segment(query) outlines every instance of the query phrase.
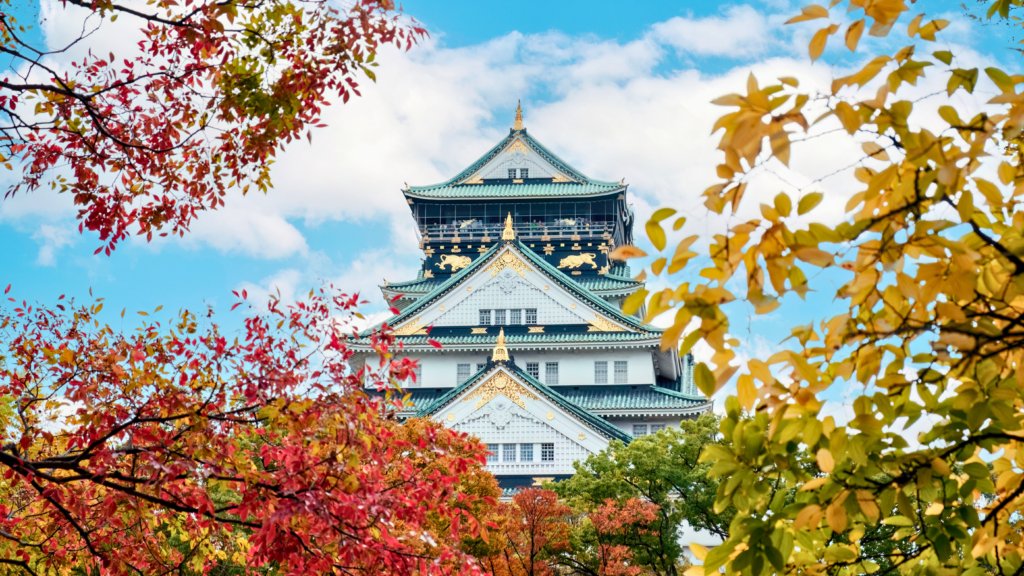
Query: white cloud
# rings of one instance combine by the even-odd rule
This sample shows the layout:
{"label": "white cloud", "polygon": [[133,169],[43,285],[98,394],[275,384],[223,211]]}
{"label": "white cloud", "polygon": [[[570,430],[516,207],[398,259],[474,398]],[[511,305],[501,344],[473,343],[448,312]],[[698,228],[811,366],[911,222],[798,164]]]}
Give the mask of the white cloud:
{"label": "white cloud", "polygon": [[31,236],[39,245],[39,250],[37,254],[36,263],[42,266],[54,266],[56,263],[56,257],[57,253],[60,249],[73,243],[74,239],[74,235],[73,228],[69,226],[58,226],[51,224],[41,224]]}
{"label": "white cloud", "polygon": [[652,37],[658,41],[685,53],[708,56],[745,57],[760,53],[766,49],[773,40],[774,30],[769,29],[769,22],[765,15],[749,5],[738,5],[727,7],[723,15],[700,18],[686,17],[675,17],[652,26]]}

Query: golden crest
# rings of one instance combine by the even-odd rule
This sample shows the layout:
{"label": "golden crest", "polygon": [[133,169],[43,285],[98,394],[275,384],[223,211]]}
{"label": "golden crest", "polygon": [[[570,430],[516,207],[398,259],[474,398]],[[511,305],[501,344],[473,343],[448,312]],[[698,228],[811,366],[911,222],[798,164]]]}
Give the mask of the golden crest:
{"label": "golden crest", "polygon": [[522,408],[526,408],[524,398],[538,399],[537,395],[504,372],[498,372],[470,393],[466,395],[465,400],[478,399],[475,405],[477,409],[485,405],[498,395],[503,395]]}
{"label": "golden crest", "polygon": [[511,251],[506,251],[497,258],[494,261],[488,268],[492,276],[495,277],[503,270],[507,268],[515,270],[521,277],[525,275],[527,268],[527,264]]}

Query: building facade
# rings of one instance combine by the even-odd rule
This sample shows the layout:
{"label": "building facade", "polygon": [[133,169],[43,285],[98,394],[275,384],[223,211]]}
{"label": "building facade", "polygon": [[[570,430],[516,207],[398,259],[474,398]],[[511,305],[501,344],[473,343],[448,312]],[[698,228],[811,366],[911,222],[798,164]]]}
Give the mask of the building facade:
{"label": "building facade", "polygon": [[416,378],[402,384],[410,399],[403,415],[427,416],[480,438],[492,449],[488,466],[506,489],[573,474],[572,463],[605,448],[613,440],[627,441],[710,410],[710,402],[699,394],[692,381],[692,359],[660,347],[661,330],[621,311],[622,300],[641,288],[625,264],[608,258],[614,247],[632,242],[633,214],[627,202],[627,184],[590,179],[555,156],[526,132],[520,107],[508,136],[470,166],[446,182],[428,186],[407,186],[403,191],[417,225],[424,258],[417,279],[382,285],[383,296],[400,311],[387,321],[402,343],[402,353],[419,361]]}

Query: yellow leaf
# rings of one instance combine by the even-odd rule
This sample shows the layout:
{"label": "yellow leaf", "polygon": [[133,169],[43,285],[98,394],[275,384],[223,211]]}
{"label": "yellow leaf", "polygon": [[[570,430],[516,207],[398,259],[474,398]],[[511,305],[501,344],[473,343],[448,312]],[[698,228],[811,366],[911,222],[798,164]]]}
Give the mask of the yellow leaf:
{"label": "yellow leaf", "polygon": [[836,532],[844,532],[847,526],[847,515],[843,504],[845,500],[845,495],[841,495],[828,506],[825,514],[828,525]]}
{"label": "yellow leaf", "polygon": [[610,259],[617,260],[623,260],[647,256],[646,252],[632,245],[623,245],[614,249],[608,256]]}
{"label": "yellow leaf", "polygon": [[831,453],[828,449],[822,448],[816,452],[816,458],[819,469],[826,473],[831,473],[834,468],[834,459]]}
{"label": "yellow leaf", "polygon": [[941,514],[944,509],[944,503],[937,501],[932,503],[925,509],[925,515],[934,516]]}
{"label": "yellow leaf", "polygon": [[820,506],[816,504],[812,504],[803,508],[797,515],[794,521],[794,527],[798,530],[812,529],[817,527],[822,515],[822,511]]}
{"label": "yellow leaf", "polygon": [[696,559],[703,562],[707,554],[708,550],[707,548],[697,543],[691,543],[690,546],[691,551]]}
{"label": "yellow leaf", "polygon": [[848,26],[845,36],[845,44],[850,51],[855,51],[864,30],[865,24],[865,19],[859,19]]}
{"label": "yellow leaf", "polygon": [[779,193],[774,200],[774,207],[782,217],[787,217],[790,215],[792,208],[792,202],[788,195],[784,193]]}
{"label": "yellow leaf", "polygon": [[817,60],[823,52],[827,43],[828,37],[838,29],[838,25],[831,25],[831,26],[818,30],[814,35],[809,45],[809,54],[812,61]]}
{"label": "yellow leaf", "polygon": [[862,143],[862,150],[870,157],[885,161],[889,161],[889,158],[883,147],[877,143],[871,141]]}
{"label": "yellow leaf", "polygon": [[786,21],[785,24],[791,24],[816,19],[828,17],[829,13],[828,9],[818,4],[813,4],[802,7],[801,14],[793,17]]}
{"label": "yellow leaf", "polygon": [[798,203],[797,211],[799,216],[807,213],[819,204],[823,198],[823,194],[819,192],[812,192],[802,197]]}
{"label": "yellow leaf", "polygon": [[799,491],[803,492],[812,491],[822,486],[828,481],[828,477],[817,477],[806,482],[800,487]]}

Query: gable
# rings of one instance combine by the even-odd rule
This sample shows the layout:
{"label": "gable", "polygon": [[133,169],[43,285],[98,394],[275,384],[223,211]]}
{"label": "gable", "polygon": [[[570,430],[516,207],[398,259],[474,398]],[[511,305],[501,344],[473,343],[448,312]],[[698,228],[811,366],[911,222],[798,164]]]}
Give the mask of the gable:
{"label": "gable", "polygon": [[452,428],[474,434],[486,443],[498,443],[512,439],[529,442],[553,442],[563,447],[562,453],[568,457],[571,453],[575,457],[603,450],[609,444],[607,425],[595,425],[596,417],[589,417],[592,421],[588,422],[577,413],[560,405],[550,397],[552,391],[544,389],[503,365],[498,365],[459,390],[454,390],[449,398],[441,400],[431,410],[431,417]]}
{"label": "gable", "polygon": [[447,292],[416,312],[414,318],[410,318],[396,327],[402,334],[404,325],[416,325],[418,329],[428,326],[480,326],[479,309],[537,309],[537,324],[546,326],[559,325],[586,325],[592,327],[592,331],[613,332],[638,331],[601,310],[592,303],[571,293],[515,250],[509,243],[484,262],[474,262],[474,269],[447,288]]}
{"label": "gable", "polygon": [[528,169],[528,178],[549,178],[556,182],[570,182],[574,181],[570,176],[560,170],[526,143],[524,134],[520,133],[509,140],[497,154],[467,176],[459,180],[454,184],[480,184],[485,180],[498,179],[509,179],[509,169],[517,170],[515,178],[521,178],[520,169]]}

